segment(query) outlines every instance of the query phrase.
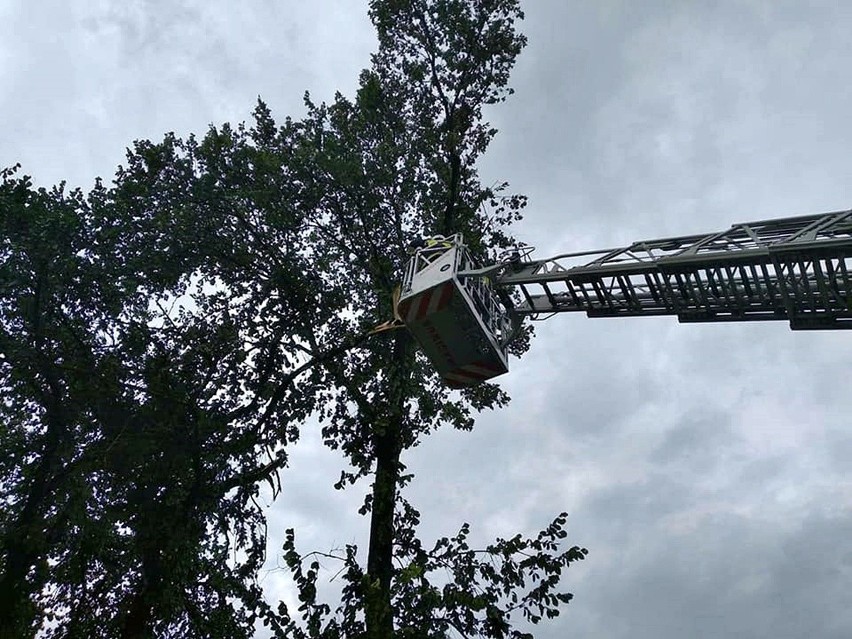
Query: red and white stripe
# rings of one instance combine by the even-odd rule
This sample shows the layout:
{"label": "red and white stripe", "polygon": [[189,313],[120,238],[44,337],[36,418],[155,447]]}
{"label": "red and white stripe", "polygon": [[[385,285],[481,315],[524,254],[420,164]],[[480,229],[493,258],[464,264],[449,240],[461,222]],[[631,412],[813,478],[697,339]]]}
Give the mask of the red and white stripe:
{"label": "red and white stripe", "polygon": [[444,374],[443,377],[450,387],[463,387],[475,384],[491,378],[503,373],[505,371],[493,367],[483,362],[475,362],[470,364],[458,367],[451,372]]}
{"label": "red and white stripe", "polygon": [[407,300],[400,304],[400,313],[404,320],[408,324],[417,322],[434,313],[441,310],[447,306],[452,298],[453,294],[453,286],[452,282],[448,282],[427,290],[417,297]]}

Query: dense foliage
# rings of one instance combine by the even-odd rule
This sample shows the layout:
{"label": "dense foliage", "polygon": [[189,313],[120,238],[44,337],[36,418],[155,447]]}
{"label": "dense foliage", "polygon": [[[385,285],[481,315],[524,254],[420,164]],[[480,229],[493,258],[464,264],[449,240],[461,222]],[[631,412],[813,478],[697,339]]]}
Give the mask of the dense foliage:
{"label": "dense foliage", "polygon": [[[537,536],[499,540],[480,550],[468,546],[469,526],[427,548],[417,536],[419,512],[400,495],[408,480],[401,454],[442,424],[470,430],[477,410],[504,405],[509,398],[493,383],[451,393],[433,373],[404,329],[370,336],[370,328],[392,315],[392,293],[412,239],[425,234],[461,232],[481,258],[511,244],[508,226],[519,219],[524,198],[480,184],[475,164],[496,132],[483,120],[483,108],[506,99],[510,71],[526,40],[515,29],[522,15],[516,0],[374,0],[369,7],[380,45],[352,100],[338,94],[329,105],[306,99],[308,115],[276,125],[266,104],[258,102],[252,127],[223,125],[198,138],[137,141],[110,186],[98,182],[91,192],[37,189],[16,168],[3,171],[0,189],[0,383],[3,389],[0,429],[0,635],[74,637],[249,637],[261,621],[280,637],[523,636],[515,622],[555,616],[571,596],[557,591],[561,570],[586,554],[581,548],[559,549],[566,521],[564,513]],[[343,490],[365,476],[374,479],[361,511],[371,518],[366,564],[353,546],[343,554],[344,596],[336,605],[317,600],[317,566],[299,554],[294,531],[288,531],[283,551],[303,604],[297,612],[266,603],[257,580],[265,549],[265,519],[256,498],[264,480],[276,491],[299,427],[312,414],[321,420],[325,444],[342,452],[348,462],[336,486]],[[523,353],[529,335],[520,335],[513,348]]]}

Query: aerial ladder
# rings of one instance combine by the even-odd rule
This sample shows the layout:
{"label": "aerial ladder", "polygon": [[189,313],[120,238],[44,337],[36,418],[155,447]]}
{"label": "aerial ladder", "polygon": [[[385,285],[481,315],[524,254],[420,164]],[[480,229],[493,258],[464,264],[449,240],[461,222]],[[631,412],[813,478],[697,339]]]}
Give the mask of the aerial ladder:
{"label": "aerial ladder", "polygon": [[737,224],[721,232],[641,241],[617,248],[569,253],[541,260],[531,259],[532,247],[522,245],[501,255],[494,264],[480,265],[474,261],[461,235],[428,238],[417,247],[409,260],[397,305],[397,317],[414,336],[427,358],[451,387],[468,387],[508,372],[508,347],[525,318],[543,319],[559,313],[583,311],[590,317],[676,316],[680,322],[711,322],[787,320],[792,330],[852,329],[852,211],[835,212]]}

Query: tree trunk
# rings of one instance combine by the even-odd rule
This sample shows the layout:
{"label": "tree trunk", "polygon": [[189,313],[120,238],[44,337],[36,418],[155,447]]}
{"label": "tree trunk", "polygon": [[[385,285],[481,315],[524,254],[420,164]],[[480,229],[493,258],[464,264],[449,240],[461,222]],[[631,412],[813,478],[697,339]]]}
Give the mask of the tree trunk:
{"label": "tree trunk", "polygon": [[405,389],[411,373],[410,356],[412,351],[410,335],[402,331],[395,333],[392,358],[388,378],[388,402],[387,419],[384,423],[375,425],[374,440],[376,463],[376,472],[373,487],[370,536],[367,569],[370,584],[366,597],[365,619],[368,639],[391,639],[394,632],[394,618],[391,599],[391,585],[393,574],[394,529],[394,515],[399,476],[399,466],[402,443],[401,435],[407,396]]}
{"label": "tree trunk", "polygon": [[373,639],[388,639],[393,636],[393,616],[390,591],[393,572],[393,549],[394,533],[393,522],[397,488],[399,455],[397,424],[388,424],[388,433],[378,438],[377,445],[377,464],[373,492],[372,513],[367,570],[370,581],[366,610],[367,636]]}

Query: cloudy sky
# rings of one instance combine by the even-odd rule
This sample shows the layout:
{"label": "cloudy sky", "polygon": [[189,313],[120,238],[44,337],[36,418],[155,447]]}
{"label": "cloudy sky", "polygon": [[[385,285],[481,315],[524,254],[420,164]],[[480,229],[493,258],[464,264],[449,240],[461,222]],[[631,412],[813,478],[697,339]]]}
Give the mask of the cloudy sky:
{"label": "cloudy sky", "polygon": [[[442,430],[407,456],[417,477],[408,495],[422,513],[424,538],[452,534],[464,520],[472,523],[477,541],[540,528],[561,510],[569,511],[569,541],[590,548],[589,559],[567,571],[565,585],[576,597],[560,618],[537,632],[540,638],[852,637],[852,395],[849,382],[852,334],[791,332],[785,324],[680,325],[673,319],[593,319],[567,314],[541,323],[531,352],[500,382],[514,398],[511,408],[482,416],[473,434]],[[671,235],[720,230],[735,222],[845,209],[852,206],[852,38],[852,3],[772,0],[729,2],[527,0],[524,30],[531,41],[514,74],[515,97],[490,115],[501,132],[481,170],[488,181],[506,179],[531,198],[527,218],[515,234],[538,247],[538,256]],[[325,100],[337,89],[349,94],[375,43],[363,1],[84,0],[0,1],[0,166],[20,162],[37,183],[90,186],[95,176],[110,177],[131,140],[204,131],[208,123],[245,120],[260,94],[279,119],[300,113],[304,89]],[[316,429],[305,428],[282,498],[271,507],[272,549],[280,544],[283,526],[297,526],[301,548],[324,550],[353,541],[364,547],[367,522],[354,512],[361,494],[333,492],[341,460],[318,443]],[[284,574],[271,569],[264,582],[271,599],[291,597]]]}

